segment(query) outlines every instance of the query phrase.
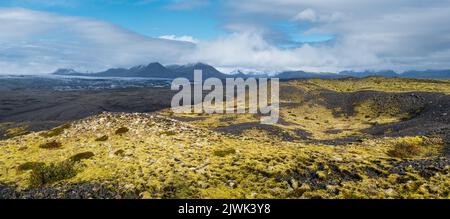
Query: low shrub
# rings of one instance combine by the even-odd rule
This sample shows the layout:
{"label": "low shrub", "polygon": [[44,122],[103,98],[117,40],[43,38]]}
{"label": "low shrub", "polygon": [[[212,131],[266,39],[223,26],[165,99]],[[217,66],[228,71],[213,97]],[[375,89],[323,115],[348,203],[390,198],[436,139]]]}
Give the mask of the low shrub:
{"label": "low shrub", "polygon": [[98,141],[106,141],[110,138],[106,135],[103,136],[98,138],[94,141],[100,142]]}
{"label": "low shrub", "polygon": [[64,125],[57,127],[49,131],[41,133],[40,135],[43,137],[52,137],[57,136],[63,133],[63,131],[71,127],[71,125],[69,124],[64,124]]}
{"label": "low shrub", "polygon": [[422,151],[422,147],[424,142],[423,138],[417,137],[407,137],[409,138],[404,138],[400,140],[401,141],[395,143],[392,150],[388,151],[388,154],[393,157],[404,158],[408,158],[420,155]]}
{"label": "low shrub", "polygon": [[93,157],[95,156],[93,152],[82,152],[84,153],[80,153],[73,156],[69,158],[72,162],[76,162],[80,161],[84,159],[88,159]]}
{"label": "low shrub", "polygon": [[48,149],[57,149],[62,147],[62,144],[59,142],[55,141],[51,141],[51,142],[44,143],[39,146],[39,148]]}
{"label": "low shrub", "polygon": [[128,132],[129,130],[129,129],[125,127],[120,127],[122,128],[117,129],[115,132],[116,135],[120,135]]}
{"label": "low shrub", "polygon": [[31,187],[40,187],[52,183],[62,180],[71,178],[76,176],[77,172],[72,161],[68,160],[70,161],[65,161],[57,163],[52,163],[49,165],[44,165],[38,166],[34,168],[30,176],[29,181]]}

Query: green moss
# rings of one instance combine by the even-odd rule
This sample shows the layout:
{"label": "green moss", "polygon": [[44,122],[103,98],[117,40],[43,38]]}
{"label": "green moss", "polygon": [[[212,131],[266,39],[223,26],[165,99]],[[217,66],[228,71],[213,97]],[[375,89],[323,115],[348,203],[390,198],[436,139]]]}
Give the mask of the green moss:
{"label": "green moss", "polygon": [[55,141],[51,141],[51,142],[44,143],[39,146],[39,148],[48,149],[57,149],[62,147],[62,144],[59,142]]}
{"label": "green moss", "polygon": [[66,179],[72,178],[72,177],[76,176],[77,172],[72,161],[65,161],[57,163],[52,163],[49,165],[44,165],[38,166],[34,168],[30,176],[29,181],[31,187],[38,187]]}
{"label": "green moss", "polygon": [[312,84],[318,87],[312,87],[313,89],[322,88],[340,92],[354,92],[364,90],[368,90],[392,92],[407,92],[414,91],[435,92],[450,93],[449,80],[413,79],[397,78],[369,77],[368,78],[354,79],[342,79],[338,80],[330,79],[318,79],[300,80],[296,80],[289,83],[293,83],[302,84],[306,87],[311,87]]}
{"label": "green moss", "polygon": [[75,155],[71,157],[70,158],[71,161],[76,162],[80,161],[84,159],[88,159],[93,157],[95,156],[93,152],[82,152],[84,153],[80,153]]}
{"label": "green moss", "polygon": [[125,127],[122,127],[118,129],[115,131],[116,136],[117,135],[119,135],[124,134],[130,131],[129,130],[129,129]]}
{"label": "green moss", "polygon": [[224,157],[231,154],[235,154],[236,153],[235,149],[227,149],[223,150],[220,150],[214,151],[214,155],[220,157]]}
{"label": "green moss", "polygon": [[[438,137],[368,138],[350,145],[337,145],[333,147],[305,142],[266,141],[262,134],[247,135],[243,138],[212,131],[205,134],[205,130],[182,122],[169,121],[157,116],[153,117],[130,114],[109,115],[99,115],[77,123],[78,132],[68,132],[62,141],[64,147],[59,150],[39,150],[36,144],[41,138],[33,134],[11,139],[0,141],[0,182],[11,183],[22,191],[30,185],[47,187],[39,191],[56,186],[63,186],[87,182],[99,182],[118,192],[127,191],[150,198],[280,198],[448,198],[450,184],[447,167],[442,167],[440,160],[433,156],[428,159],[422,155],[431,150],[437,150],[443,140]],[[394,145],[403,141],[412,142],[422,148],[421,155],[407,160],[388,157],[387,152],[394,149]],[[118,127],[125,126],[133,130],[133,135],[123,137],[111,137],[107,143],[95,143],[94,140],[99,134],[114,133]],[[331,122],[324,129],[342,130],[347,133],[347,125],[354,120],[334,122],[339,120],[327,115],[324,117]],[[304,114],[293,109],[299,120],[285,120],[289,121],[309,121],[302,118],[306,115],[316,118],[312,113]],[[161,134],[168,130],[173,130],[180,138],[172,138]],[[95,157],[80,163],[74,161],[91,157],[90,151]],[[98,125],[100,121],[106,121],[112,126]],[[26,161],[43,161],[47,164],[31,163]],[[317,112],[317,106],[311,106],[311,111]],[[322,116],[318,116],[317,121],[324,123]],[[24,146],[30,147],[24,151],[18,149]],[[62,158],[68,158],[66,162],[60,162]],[[315,123],[305,123],[305,127]],[[149,128],[148,123],[156,125]],[[19,169],[26,172],[14,171]],[[412,167],[408,167],[411,161]]]}
{"label": "green moss", "polygon": [[348,191],[344,191],[339,194],[343,197],[341,198],[348,199],[365,199],[369,198],[365,195],[359,192],[351,190],[346,190]]}

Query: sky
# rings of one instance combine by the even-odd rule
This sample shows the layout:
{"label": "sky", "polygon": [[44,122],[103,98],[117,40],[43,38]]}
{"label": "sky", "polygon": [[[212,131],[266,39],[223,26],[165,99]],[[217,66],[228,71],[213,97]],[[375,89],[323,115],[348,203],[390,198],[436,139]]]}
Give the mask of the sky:
{"label": "sky", "polygon": [[157,62],[167,65],[202,62],[212,65],[225,72],[240,70],[248,72],[275,72],[287,70],[301,70],[319,72],[336,72],[344,70],[383,70],[390,69],[398,71],[434,69],[450,69],[450,0],[245,0],[55,0],[1,0],[0,5],[0,74],[34,74],[49,73],[61,68],[71,68],[81,72],[94,72],[117,67],[126,67]]}

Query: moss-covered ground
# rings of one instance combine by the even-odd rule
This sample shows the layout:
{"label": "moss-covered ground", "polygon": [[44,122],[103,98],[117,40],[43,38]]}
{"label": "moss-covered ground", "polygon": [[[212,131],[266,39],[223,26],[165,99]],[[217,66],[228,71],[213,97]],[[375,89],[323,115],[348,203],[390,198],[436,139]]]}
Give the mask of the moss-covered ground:
{"label": "moss-covered ground", "polygon": [[[268,126],[259,125],[259,116],[250,114],[224,115],[173,114],[166,110],[150,114],[105,113],[67,124],[48,131],[27,133],[25,129],[10,131],[18,134],[0,142],[0,185],[20,192],[45,190],[45,188],[68,187],[85,183],[102,185],[101,189],[114,190],[124,194],[134,194],[136,198],[369,198],[450,198],[450,180],[449,161],[445,154],[447,143],[443,135],[422,134],[401,135],[373,135],[365,131],[374,126],[399,122],[413,118],[417,109],[396,105],[397,100],[381,101],[387,105],[380,106],[378,99],[370,97],[351,102],[349,110],[346,104],[329,105],[328,92],[351,93],[367,90],[381,92],[437,92],[446,95],[450,92],[448,81],[421,81],[405,79],[389,79],[369,78],[346,80],[312,80],[283,82],[282,89],[292,90],[282,94],[281,118],[279,124]],[[63,193],[55,197],[66,197]]]}

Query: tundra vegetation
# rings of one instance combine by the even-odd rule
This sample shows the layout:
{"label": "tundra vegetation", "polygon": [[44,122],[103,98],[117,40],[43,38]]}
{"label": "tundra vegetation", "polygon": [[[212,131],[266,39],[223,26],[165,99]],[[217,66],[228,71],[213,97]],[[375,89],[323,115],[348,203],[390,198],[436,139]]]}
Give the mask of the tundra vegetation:
{"label": "tundra vegetation", "polygon": [[50,198],[72,197],[67,193],[79,190],[80,198],[92,197],[109,198],[313,198],[450,198],[450,174],[449,169],[450,145],[450,120],[448,114],[450,110],[450,80],[388,79],[376,78],[327,80],[318,79],[285,81],[280,83],[280,120],[276,125],[266,125],[259,123],[261,114],[173,114],[169,109],[151,113],[104,113],[75,121],[48,131],[21,133],[0,141],[0,197]]}

